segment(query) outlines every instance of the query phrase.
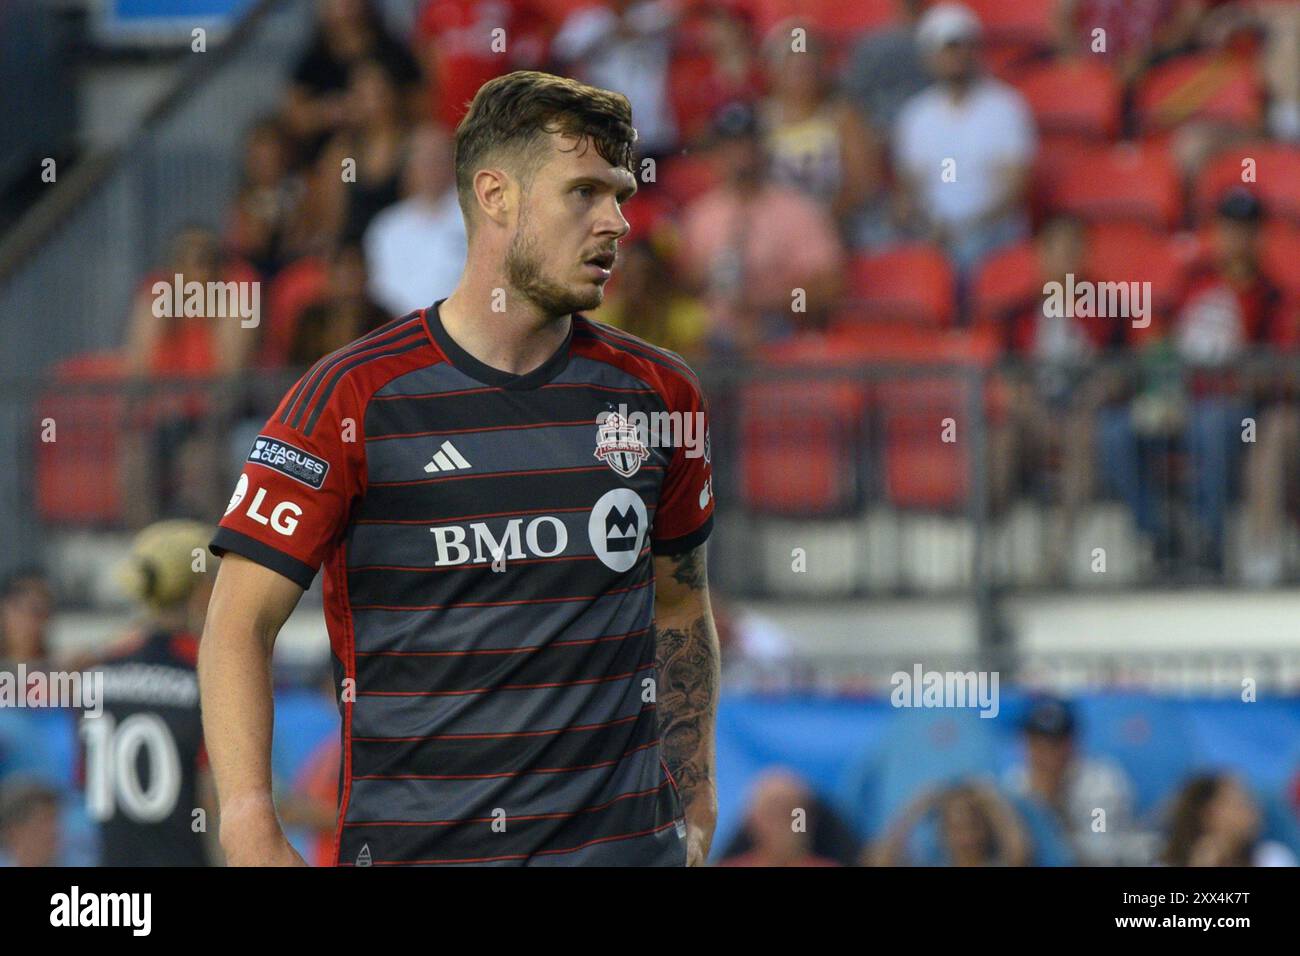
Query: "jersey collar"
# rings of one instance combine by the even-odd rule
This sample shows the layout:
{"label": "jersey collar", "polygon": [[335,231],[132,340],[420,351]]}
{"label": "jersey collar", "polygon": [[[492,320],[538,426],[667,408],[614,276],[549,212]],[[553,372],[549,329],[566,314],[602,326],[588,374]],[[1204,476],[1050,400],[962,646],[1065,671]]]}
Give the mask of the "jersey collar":
{"label": "jersey collar", "polygon": [[534,389],[549,382],[563,372],[569,361],[576,315],[572,317],[567,335],[555,353],[535,369],[522,375],[499,370],[480,361],[457,344],[446,330],[440,316],[440,307],[446,298],[437,300],[425,313],[426,325],[432,338],[452,366],[472,378],[485,384],[506,389],[519,390]]}

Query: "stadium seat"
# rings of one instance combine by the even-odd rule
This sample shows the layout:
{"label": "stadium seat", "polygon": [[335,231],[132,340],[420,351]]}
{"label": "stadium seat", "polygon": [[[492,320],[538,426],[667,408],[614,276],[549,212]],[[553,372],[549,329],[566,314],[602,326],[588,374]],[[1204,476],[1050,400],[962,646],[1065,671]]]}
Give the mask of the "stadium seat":
{"label": "stadium seat", "polygon": [[944,327],[952,324],[956,310],[954,273],[946,256],[937,247],[926,244],[907,244],[873,255],[856,257],[850,266],[850,280],[847,298],[852,309],[861,319],[869,321],[906,321],[924,325]]}
{"label": "stadium seat", "polygon": [[1178,173],[1167,151],[1153,143],[1123,144],[1079,150],[1061,157],[1064,164],[1047,184],[1049,207],[1057,211],[1068,212],[1089,220],[1120,220],[1139,221],[1158,228],[1171,229],[1181,220],[1181,184]]}
{"label": "stadium seat", "polygon": [[[1219,200],[1230,188],[1245,188],[1256,194],[1264,204],[1268,215],[1285,217],[1300,222],[1300,147],[1268,142],[1255,142],[1231,147],[1216,154],[1206,165],[1196,182],[1194,205],[1196,217],[1202,221],[1211,217]],[[1248,159],[1254,160],[1253,182],[1243,182],[1244,162]]]}
{"label": "stadium seat", "polygon": [[660,188],[669,201],[681,207],[713,188],[717,182],[715,167],[706,157],[698,154],[682,154],[660,161],[656,173]]}
{"label": "stadium seat", "polygon": [[1033,110],[1040,131],[1042,135],[1065,134],[1097,139],[1112,139],[1119,129],[1122,91],[1114,74],[1104,65],[1083,59],[1077,59],[1053,63],[1033,68],[1018,79],[1016,85]]}
{"label": "stadium seat", "polygon": [[259,360],[264,367],[284,366],[295,335],[298,321],[304,309],[322,296],[325,290],[328,276],[328,267],[322,259],[315,257],[304,257],[291,263],[279,272],[268,291],[267,326],[264,330]]}
{"label": "stadium seat", "polygon": [[37,400],[37,422],[51,419],[57,429],[55,441],[34,441],[36,505],[41,520],[52,525],[103,526],[115,524],[121,516],[122,499],[117,466],[121,428],[105,427],[105,423],[123,423],[126,403],[117,386],[124,380],[124,363],[119,353],[99,352],[75,356],[57,364],[50,372],[50,384]]}
{"label": "stadium seat", "polygon": [[[968,404],[966,378],[959,370],[938,374],[891,377],[872,385],[870,395],[884,461],[884,493],[894,507],[936,511],[952,511],[963,507],[967,497],[968,443],[960,440]],[[836,323],[829,342],[836,353],[878,363],[897,363],[901,368],[937,365],[967,367],[990,364],[998,353],[994,334],[991,329],[937,330],[904,323],[863,324],[851,321]],[[959,441],[942,441],[943,419],[951,417],[957,424]]]}
{"label": "stadium seat", "polygon": [[1215,54],[1195,54],[1178,58],[1152,69],[1139,85],[1135,106],[1139,127],[1143,134],[1160,134],[1193,119],[1206,120],[1244,129],[1254,129],[1260,121],[1262,110],[1262,92],[1254,69],[1249,59]]}
{"label": "stadium seat", "polygon": [[[816,517],[850,513],[860,501],[859,463],[862,457],[862,424],[867,391],[861,383],[845,378],[827,378],[811,370],[807,377],[775,378],[742,388],[740,395],[741,473],[741,498],[746,508],[754,513],[781,516]],[[776,366],[817,365],[829,367],[850,357],[820,336],[810,336],[767,348],[765,358]]]}
{"label": "stadium seat", "polygon": [[752,19],[757,36],[764,37],[774,27],[788,19],[803,23],[820,31],[834,47],[855,41],[862,34],[888,25],[896,15],[896,0],[854,0],[847,2],[840,0],[739,0],[733,5],[742,10]]}
{"label": "stadium seat", "polygon": [[977,273],[973,293],[974,323],[979,324],[994,320],[1006,310],[1036,294],[1041,288],[1037,253],[1032,243],[1026,242],[999,251],[984,262]]}
{"label": "stadium seat", "polygon": [[993,43],[1014,42],[1032,44],[1047,49],[1055,44],[1055,27],[1053,19],[1054,0],[1018,0],[1012,3],[1005,0],[966,0],[965,5],[978,16],[982,24],[986,40]]}
{"label": "stadium seat", "polygon": [[1156,312],[1167,311],[1175,307],[1181,298],[1185,283],[1189,258],[1179,239],[1125,223],[1099,223],[1092,227],[1089,234],[1087,261],[1088,272],[1099,281],[1150,281]]}

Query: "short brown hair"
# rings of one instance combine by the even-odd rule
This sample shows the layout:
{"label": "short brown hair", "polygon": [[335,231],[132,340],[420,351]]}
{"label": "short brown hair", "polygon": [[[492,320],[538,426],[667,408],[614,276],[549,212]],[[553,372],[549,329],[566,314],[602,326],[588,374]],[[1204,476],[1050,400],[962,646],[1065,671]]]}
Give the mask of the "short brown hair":
{"label": "short brown hair", "polygon": [[[635,174],[633,152],[636,132],[631,123],[631,105],[626,96],[545,72],[520,70],[494,78],[479,88],[455,134],[455,172],[460,205],[468,222],[473,208],[473,176],[492,152],[505,149],[523,151],[536,147],[543,134],[554,133],[589,137],[602,158]],[[525,180],[537,167],[529,162],[522,170]]]}

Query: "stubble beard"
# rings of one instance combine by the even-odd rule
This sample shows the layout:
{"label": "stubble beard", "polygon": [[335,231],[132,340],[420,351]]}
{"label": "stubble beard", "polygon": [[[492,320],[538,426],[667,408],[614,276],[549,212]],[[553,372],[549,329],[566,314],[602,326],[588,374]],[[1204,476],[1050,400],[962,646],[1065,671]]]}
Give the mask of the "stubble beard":
{"label": "stubble beard", "polygon": [[545,315],[559,317],[578,311],[595,309],[602,304],[604,296],[603,288],[597,285],[585,286],[580,290],[568,287],[552,280],[543,273],[539,238],[526,228],[527,220],[523,215],[505,257],[505,271],[507,280],[515,294],[530,302]]}

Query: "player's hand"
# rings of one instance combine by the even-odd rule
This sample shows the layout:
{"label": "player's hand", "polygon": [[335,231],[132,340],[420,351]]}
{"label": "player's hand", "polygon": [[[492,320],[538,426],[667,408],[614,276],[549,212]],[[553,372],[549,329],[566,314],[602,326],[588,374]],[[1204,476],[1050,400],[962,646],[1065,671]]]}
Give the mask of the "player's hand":
{"label": "player's hand", "polygon": [[687,867],[706,866],[713,833],[705,831],[702,827],[687,823]]}

